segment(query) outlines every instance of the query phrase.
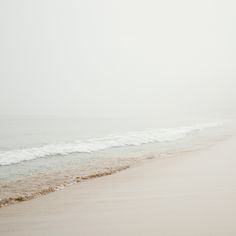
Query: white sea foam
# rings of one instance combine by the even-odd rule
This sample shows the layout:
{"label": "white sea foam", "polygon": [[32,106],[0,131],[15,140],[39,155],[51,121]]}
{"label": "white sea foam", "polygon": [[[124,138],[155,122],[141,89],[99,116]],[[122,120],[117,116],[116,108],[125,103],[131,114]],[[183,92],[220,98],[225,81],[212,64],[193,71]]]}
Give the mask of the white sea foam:
{"label": "white sea foam", "polygon": [[160,142],[174,141],[203,130],[209,128],[216,127],[222,125],[222,122],[213,122],[204,124],[186,127],[175,128],[161,129],[149,131],[137,132],[132,132],[121,135],[111,135],[106,137],[100,138],[91,139],[83,141],[76,141],[69,143],[64,143],[50,144],[38,147],[16,150],[0,151],[0,165],[7,165],[19,163],[23,161],[27,161],[39,158],[52,156],[59,155],[66,155],[74,153],[90,153],[116,147],[135,146],[151,143]]}

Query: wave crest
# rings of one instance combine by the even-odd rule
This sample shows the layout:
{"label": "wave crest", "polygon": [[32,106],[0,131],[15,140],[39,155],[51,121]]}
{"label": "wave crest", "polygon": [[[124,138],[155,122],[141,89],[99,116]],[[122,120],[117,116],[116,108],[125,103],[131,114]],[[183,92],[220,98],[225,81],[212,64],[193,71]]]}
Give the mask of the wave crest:
{"label": "wave crest", "polygon": [[123,135],[111,135],[106,137],[100,138],[91,139],[83,141],[76,141],[68,143],[64,143],[50,144],[39,147],[29,148],[25,149],[4,151],[0,151],[0,165],[9,165],[45,157],[59,155],[68,155],[74,153],[90,153],[105,150],[111,148],[130,146],[139,146],[139,145],[157,142],[161,142],[174,141],[183,138],[188,135],[193,134],[202,130],[209,128],[213,128],[222,125],[222,122],[215,122],[192,126],[187,127],[173,128],[153,130],[150,131],[134,132],[127,133]]}

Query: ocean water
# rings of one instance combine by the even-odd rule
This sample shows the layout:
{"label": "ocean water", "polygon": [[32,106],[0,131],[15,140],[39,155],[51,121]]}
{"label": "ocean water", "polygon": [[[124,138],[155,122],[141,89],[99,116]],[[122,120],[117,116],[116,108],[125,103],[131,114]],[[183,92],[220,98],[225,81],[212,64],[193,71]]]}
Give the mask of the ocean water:
{"label": "ocean water", "polygon": [[136,120],[118,119],[88,119],[26,118],[0,118],[0,206],[29,199],[64,187],[83,180],[114,173],[120,170],[128,168],[138,162],[147,161],[151,158],[161,158],[169,156],[173,156],[177,153],[196,150],[202,148],[212,145],[233,135],[233,130],[229,125],[229,121],[216,120],[212,120],[197,122],[178,122],[166,123],[155,120],[150,122],[141,122]]}

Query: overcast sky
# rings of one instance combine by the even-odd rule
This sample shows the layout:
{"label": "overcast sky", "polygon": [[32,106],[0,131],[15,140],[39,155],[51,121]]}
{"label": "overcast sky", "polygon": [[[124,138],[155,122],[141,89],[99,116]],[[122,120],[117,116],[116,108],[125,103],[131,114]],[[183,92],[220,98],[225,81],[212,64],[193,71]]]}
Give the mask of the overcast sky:
{"label": "overcast sky", "polygon": [[196,1],[186,0],[75,0],[20,0],[1,0],[0,6],[0,114],[7,115],[48,115],[94,117],[139,116],[146,115],[155,117],[161,114],[171,115],[195,113],[203,115],[207,114],[228,115],[236,114],[236,16],[235,12],[236,4],[234,0],[200,0]]}

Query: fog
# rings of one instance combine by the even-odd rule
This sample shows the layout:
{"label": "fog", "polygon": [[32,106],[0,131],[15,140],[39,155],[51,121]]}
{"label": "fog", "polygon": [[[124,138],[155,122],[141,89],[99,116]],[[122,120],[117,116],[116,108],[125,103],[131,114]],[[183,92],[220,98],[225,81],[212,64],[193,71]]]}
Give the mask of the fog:
{"label": "fog", "polygon": [[235,78],[236,74],[236,33],[235,29],[236,19],[235,9],[236,5],[235,1],[219,0],[180,1],[170,0],[163,1],[145,0],[118,0],[83,1],[69,0],[43,0],[39,1],[27,0],[9,0],[0,2],[0,109],[0,115],[59,116],[96,117],[146,117],[192,115],[223,117],[230,117],[236,115],[236,82]]}

